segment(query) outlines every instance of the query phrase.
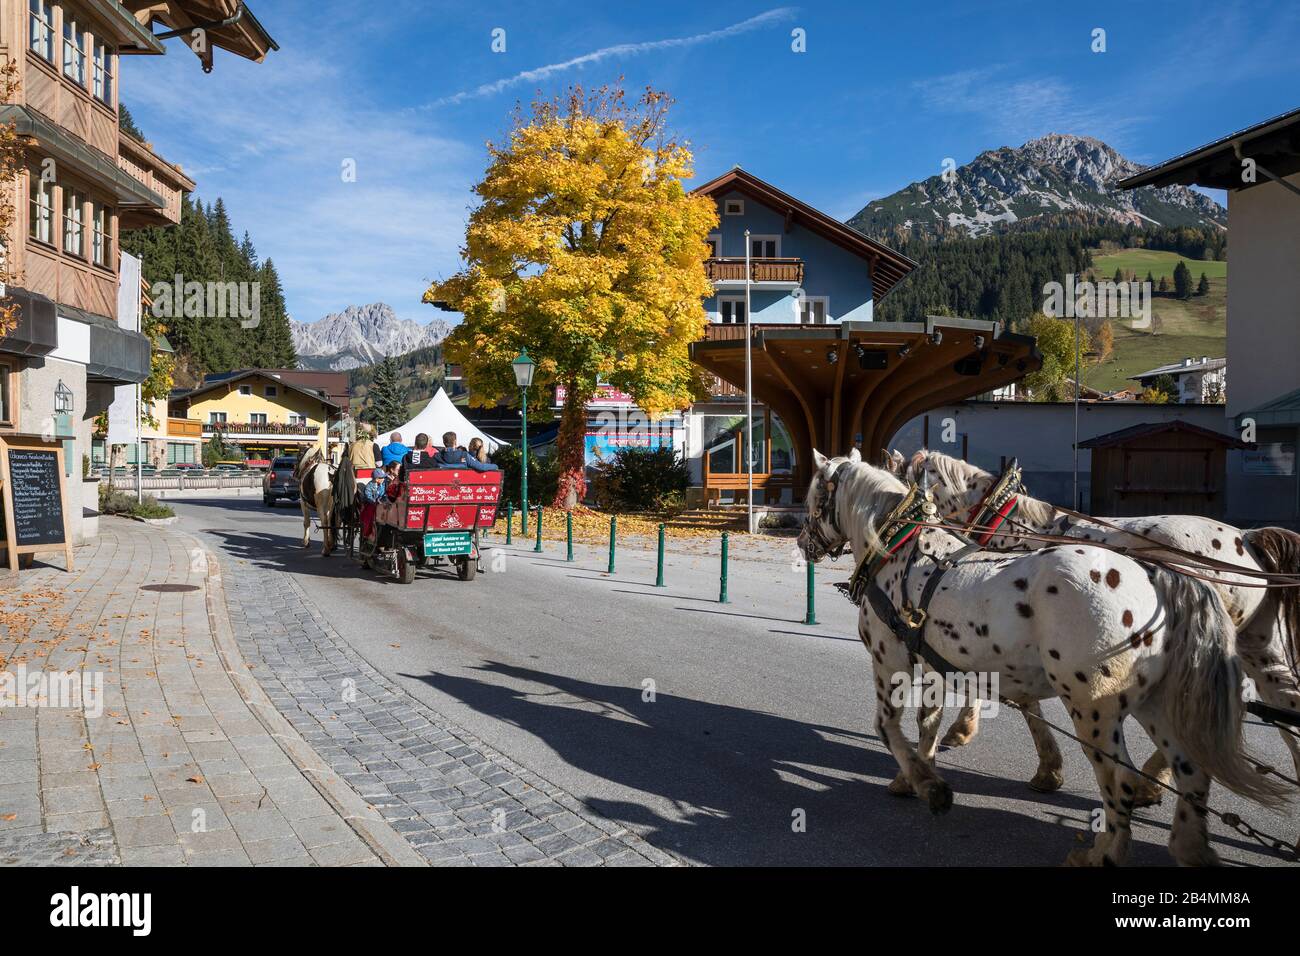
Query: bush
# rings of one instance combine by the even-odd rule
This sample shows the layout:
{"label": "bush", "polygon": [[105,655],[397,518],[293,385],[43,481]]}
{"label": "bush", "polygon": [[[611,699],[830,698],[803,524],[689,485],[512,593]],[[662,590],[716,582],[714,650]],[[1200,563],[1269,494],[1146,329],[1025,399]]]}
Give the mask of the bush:
{"label": "bush", "polygon": [[634,512],[664,511],[682,507],[689,482],[689,472],[685,462],[672,448],[662,447],[652,450],[637,448],[620,449],[611,460],[599,462],[591,484],[597,507],[603,510]]}
{"label": "bush", "polygon": [[147,494],[138,502],[134,494],[111,486],[107,483],[101,483],[99,489],[99,511],[103,514],[126,515],[150,519],[160,519],[174,516],[174,510],[158,501],[152,496]]}
{"label": "bush", "polygon": [[[558,485],[558,456],[553,455],[538,458],[530,450],[528,460],[529,496],[533,504],[540,502],[547,506],[554,498]],[[490,455],[490,460],[503,471],[501,508],[508,502],[514,502],[517,508],[521,499],[521,453],[520,448],[502,445]]]}

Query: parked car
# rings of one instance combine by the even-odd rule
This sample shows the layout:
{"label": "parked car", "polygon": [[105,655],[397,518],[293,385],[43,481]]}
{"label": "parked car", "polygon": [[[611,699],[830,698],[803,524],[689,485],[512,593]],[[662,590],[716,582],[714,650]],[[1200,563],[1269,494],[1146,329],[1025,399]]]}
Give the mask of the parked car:
{"label": "parked car", "polygon": [[203,467],[200,463],[194,462],[178,462],[171,466],[172,467],[178,470],[192,472],[203,472]]}
{"label": "parked car", "polygon": [[294,476],[294,470],[298,460],[294,457],[285,456],[274,459],[263,480],[263,498],[265,507],[274,507],[277,500],[284,498],[296,503],[300,496],[299,480]]}

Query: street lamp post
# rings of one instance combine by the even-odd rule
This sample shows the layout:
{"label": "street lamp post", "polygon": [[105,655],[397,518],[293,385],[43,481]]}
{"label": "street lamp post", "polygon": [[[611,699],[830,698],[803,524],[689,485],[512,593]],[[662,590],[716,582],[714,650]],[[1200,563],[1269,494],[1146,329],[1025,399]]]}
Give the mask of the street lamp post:
{"label": "street lamp post", "polygon": [[527,533],[528,509],[528,457],[527,434],[527,391],[533,380],[536,363],[529,357],[525,348],[512,363],[514,374],[521,393],[522,428],[521,433],[521,533]]}

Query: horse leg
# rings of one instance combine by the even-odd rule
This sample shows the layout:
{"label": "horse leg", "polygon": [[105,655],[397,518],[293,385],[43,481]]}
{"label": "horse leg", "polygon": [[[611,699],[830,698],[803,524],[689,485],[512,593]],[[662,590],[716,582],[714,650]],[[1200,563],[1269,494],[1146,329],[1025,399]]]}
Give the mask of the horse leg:
{"label": "horse leg", "polygon": [[1096,835],[1091,848],[1072,850],[1067,859],[1067,865],[1082,866],[1122,865],[1127,857],[1131,839],[1130,822],[1133,800],[1132,788],[1119,772],[1120,762],[1129,763],[1122,727],[1124,715],[1117,701],[1109,697],[1091,699],[1085,690],[1074,692],[1072,714],[1076,735],[1086,742],[1082,749],[1093,768],[1104,804],[1104,829]]}
{"label": "horse leg", "polygon": [[959,747],[964,745],[974,738],[978,732],[980,719],[979,706],[973,704],[965,707],[961,710],[956,721],[952,725],[942,739],[941,744],[946,747]]}
{"label": "horse leg", "polygon": [[1044,722],[1040,704],[1037,700],[1021,704],[1022,712],[1035,746],[1039,759],[1039,763],[1035,774],[1028,784],[1031,789],[1042,793],[1054,792],[1063,786],[1064,780],[1062,772],[1063,758],[1051,729]]}
{"label": "horse leg", "polygon": [[1138,710],[1137,716],[1152,738],[1167,765],[1179,768],[1174,778],[1179,796],[1176,806],[1168,847],[1175,861],[1181,866],[1196,866],[1219,865],[1219,857],[1209,843],[1205,806],[1211,781],[1208,775],[1185,759],[1177,736],[1158,708],[1147,703]]}
{"label": "horse leg", "polygon": [[[903,708],[896,704],[890,693],[897,680],[911,682],[910,657],[905,647],[897,637],[887,632],[873,644],[871,633],[866,626],[865,616],[870,612],[863,610],[860,617],[860,637],[871,652],[876,675],[877,697],[876,727],[879,737],[894,757],[900,768],[900,775],[889,785],[889,792],[899,795],[914,793],[924,798],[935,815],[947,812],[951,807],[953,798],[950,786],[939,777],[932,764],[915,751],[901,729]],[[936,707],[934,715],[929,718],[930,748],[933,752],[933,737],[937,732],[941,709]],[[919,719],[926,720],[924,713]]]}
{"label": "horse leg", "polygon": [[[1253,626],[1238,632],[1238,653],[1245,673],[1250,677],[1261,700],[1270,706],[1293,711],[1300,711],[1300,686],[1290,666],[1286,649],[1286,634],[1281,623],[1271,608],[1274,599],[1270,598],[1251,621],[1267,618],[1269,625],[1265,634]],[[1294,735],[1279,727],[1279,732],[1290,753],[1297,778],[1300,778],[1300,745]]]}
{"label": "horse leg", "polygon": [[[1163,799],[1164,788],[1151,780],[1126,771],[1126,779],[1134,789],[1134,807],[1139,808],[1160,805]],[[1141,769],[1143,774],[1155,778],[1167,785],[1173,785],[1173,775],[1161,750],[1157,748]]]}
{"label": "horse leg", "polygon": [[310,548],[311,515],[309,507],[304,499],[300,497],[300,506],[303,516],[303,534],[302,549]]}
{"label": "horse leg", "polygon": [[332,491],[328,487],[316,494],[317,512],[320,516],[322,527],[322,557],[329,557],[333,549],[333,536]]}

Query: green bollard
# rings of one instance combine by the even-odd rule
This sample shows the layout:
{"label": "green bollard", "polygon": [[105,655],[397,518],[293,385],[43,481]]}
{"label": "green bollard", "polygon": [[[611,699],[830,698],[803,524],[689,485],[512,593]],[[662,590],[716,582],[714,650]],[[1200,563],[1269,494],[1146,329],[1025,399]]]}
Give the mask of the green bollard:
{"label": "green bollard", "polygon": [[611,516],[610,523],[609,552],[608,569],[608,573],[613,574],[615,570],[615,550],[616,528],[616,516]]}
{"label": "green bollard", "polygon": [[806,613],[804,623],[806,625],[816,625],[814,583],[814,570],[815,566],[812,561],[806,561]]}
{"label": "green bollard", "polygon": [[538,553],[542,552],[542,530],[543,506],[539,503],[537,507],[536,522],[536,542],[533,550]]}
{"label": "green bollard", "polygon": [[658,527],[658,546],[656,587],[665,587],[664,576],[665,538],[665,525],[661,522]]}
{"label": "green bollard", "polygon": [[720,592],[719,603],[729,603],[728,594],[728,566],[729,536],[728,532],[723,532],[721,540],[721,565]]}
{"label": "green bollard", "polygon": [[512,542],[513,520],[513,502],[507,502],[507,520],[505,544],[509,546]]}
{"label": "green bollard", "polygon": [[566,528],[567,550],[566,561],[570,562],[574,561],[573,540],[572,512],[566,512]]}

